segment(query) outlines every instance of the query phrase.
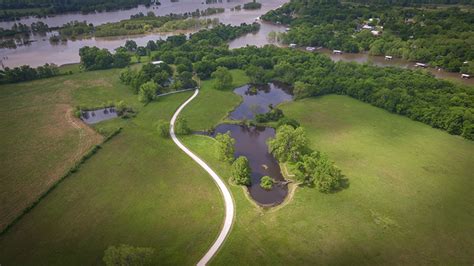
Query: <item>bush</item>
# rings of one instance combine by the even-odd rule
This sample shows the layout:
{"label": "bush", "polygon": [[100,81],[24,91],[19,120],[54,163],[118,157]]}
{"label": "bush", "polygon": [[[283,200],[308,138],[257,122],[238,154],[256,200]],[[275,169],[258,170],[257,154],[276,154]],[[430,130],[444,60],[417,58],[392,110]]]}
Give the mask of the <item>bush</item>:
{"label": "bush", "polygon": [[155,98],[157,91],[158,87],[156,83],[152,81],[149,81],[140,86],[138,98],[140,102],[147,103],[151,101]]}
{"label": "bush", "polygon": [[272,108],[274,107],[270,106],[271,110],[269,112],[262,114],[257,114],[255,118],[256,122],[260,123],[264,123],[273,121],[277,121],[284,117],[283,111],[277,108]]}
{"label": "bush", "polygon": [[291,126],[296,129],[296,128],[300,126],[299,122],[297,120],[285,117],[281,118],[283,119],[280,119],[277,125],[277,128],[283,126],[283,125],[287,125]]}
{"label": "bush", "polygon": [[245,185],[247,186],[251,184],[250,174],[251,172],[248,160],[245,156],[241,156],[236,159],[232,165],[232,169],[231,172],[232,176],[231,179],[235,184],[240,185]]}
{"label": "bush", "polygon": [[216,152],[219,160],[230,163],[234,160],[234,155],[235,149],[234,147],[235,143],[235,139],[234,139],[230,136],[230,132],[229,131],[224,134],[220,134],[220,133],[215,137],[216,141]]}
{"label": "bush", "polygon": [[267,176],[263,176],[261,179],[260,185],[263,189],[267,190],[271,190],[274,183],[274,181],[271,177]]}
{"label": "bush", "polygon": [[150,248],[139,247],[135,247],[123,244],[117,247],[115,246],[110,246],[105,250],[103,259],[104,263],[108,266],[113,266],[142,265],[152,265],[152,257],[154,253],[154,249]]}
{"label": "bush", "polygon": [[164,138],[168,138],[170,135],[170,123],[167,121],[163,120],[159,120],[158,122],[157,129],[160,136]]}
{"label": "bush", "polygon": [[175,125],[175,133],[179,135],[187,135],[191,133],[191,129],[189,127],[185,118],[180,117],[176,120]]}

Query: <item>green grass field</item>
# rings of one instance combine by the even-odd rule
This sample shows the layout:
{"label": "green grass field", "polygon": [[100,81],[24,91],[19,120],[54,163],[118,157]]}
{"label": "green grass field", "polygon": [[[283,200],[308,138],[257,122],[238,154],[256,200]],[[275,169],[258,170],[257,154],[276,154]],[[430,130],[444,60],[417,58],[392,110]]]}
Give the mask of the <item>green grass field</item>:
{"label": "green grass field", "polygon": [[[137,106],[139,113],[135,119],[125,120],[118,119],[98,124],[96,129],[105,129],[123,126],[123,131],[109,142],[91,159],[84,164],[77,173],[72,175],[65,180],[36,207],[0,238],[0,263],[6,265],[83,265],[100,264],[105,249],[110,245],[129,244],[129,245],[155,248],[157,255],[154,259],[154,263],[176,264],[192,264],[200,259],[217,235],[223,219],[223,205],[217,188],[210,177],[189,158],[177,148],[171,140],[160,138],[156,130],[157,119],[169,120],[176,109],[192,92],[188,92],[165,97],[144,107]],[[78,88],[72,92],[73,102],[90,105],[97,104],[104,98],[123,99],[137,105],[136,96],[131,94],[128,89],[116,83],[118,76],[114,71],[87,72],[89,84],[76,84]],[[79,79],[84,78],[82,73],[77,76],[70,76]]]}
{"label": "green grass field", "polygon": [[[433,264],[470,265],[474,256],[474,226],[474,195],[471,190],[474,186],[472,167],[474,163],[474,143],[408,119],[344,96],[328,96],[317,99],[309,99],[285,104],[282,108],[287,116],[298,119],[307,130],[312,147],[328,153],[350,181],[349,188],[334,194],[322,194],[311,188],[298,188],[292,201],[281,209],[266,211],[255,207],[244,195],[240,187],[231,187],[237,206],[236,220],[230,236],[212,264],[220,265],[233,264],[237,261],[243,265],[374,264]],[[216,160],[213,150],[208,148],[214,143],[210,137],[192,136],[184,139],[186,144],[200,155],[224,178],[230,177],[230,167]],[[206,114],[203,110],[195,110]]]}
{"label": "green grass field", "polygon": [[[95,106],[108,101],[123,100],[138,111],[136,119],[117,119],[97,124],[94,128],[101,132],[108,132],[119,126],[125,128],[77,171],[66,179],[39,204],[0,238],[0,265],[80,265],[101,264],[104,249],[111,245],[125,244],[156,248],[154,264],[190,265],[196,263],[215,239],[223,221],[224,210],[220,193],[210,177],[168,139],[159,138],[156,129],[158,119],[169,120],[175,109],[193,93],[187,92],[164,97],[146,106],[141,105],[129,89],[118,81],[118,70],[88,72],[0,87],[4,147],[2,151],[1,206],[11,206],[16,193],[38,192],[48,187],[44,180],[50,175],[38,175],[51,169],[67,169],[74,161],[80,130],[67,123],[60,128],[51,121],[65,121],[63,112],[54,110],[54,106],[63,104],[66,109],[76,105]],[[229,237],[211,264],[273,265],[322,264],[436,264],[471,265],[474,257],[474,227],[474,194],[469,190],[473,187],[474,143],[344,96],[326,96],[284,104],[282,108],[287,117],[298,119],[306,129],[313,148],[327,152],[349,179],[350,185],[347,189],[328,195],[309,188],[298,188],[292,200],[281,208],[266,210],[258,208],[247,199],[241,187],[230,186],[236,205],[236,220]],[[217,125],[241,100],[230,90],[223,91],[212,89],[213,81],[204,81],[198,97],[184,109],[183,113],[193,130],[205,130]],[[230,175],[230,166],[216,160],[213,147],[214,139],[204,136],[183,136],[183,142],[205,160],[226,180]],[[232,71],[235,88],[249,81],[243,71]],[[53,127],[55,134],[47,135]]]}

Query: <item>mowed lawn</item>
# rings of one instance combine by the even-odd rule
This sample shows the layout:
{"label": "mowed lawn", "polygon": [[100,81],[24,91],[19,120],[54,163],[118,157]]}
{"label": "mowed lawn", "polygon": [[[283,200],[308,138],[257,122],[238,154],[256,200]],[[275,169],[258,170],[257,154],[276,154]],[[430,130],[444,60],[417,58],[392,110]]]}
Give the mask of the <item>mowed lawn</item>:
{"label": "mowed lawn", "polygon": [[[322,194],[311,188],[298,188],[292,202],[281,208],[268,211],[256,208],[244,195],[240,187],[231,186],[234,198],[237,205],[236,220],[229,238],[211,264],[218,265],[238,264],[245,265],[258,265],[371,264],[416,264],[471,265],[474,258],[474,192],[474,175],[472,169],[474,162],[474,143],[419,123],[347,97],[331,95],[315,99],[310,99],[284,104],[282,108],[286,116],[297,119],[305,127],[313,148],[326,151],[350,181],[350,187],[335,194]],[[215,140],[204,136],[184,137],[185,144],[202,157],[226,180],[230,175],[230,166],[216,160],[212,146]]]}
{"label": "mowed lawn", "polygon": [[[196,263],[209,247],[217,236],[223,220],[223,205],[217,188],[210,177],[168,139],[159,138],[155,125],[158,119],[168,120],[179,105],[193,93],[188,92],[165,97],[142,108],[135,119],[127,121],[122,132],[104,145],[94,157],[81,166],[79,171],[66,179],[35,208],[0,238],[0,261],[2,265],[86,265],[101,264],[104,250],[111,245],[128,244],[134,246],[155,248],[154,264],[188,265]],[[122,124],[121,120],[112,120],[96,127],[108,128]]]}

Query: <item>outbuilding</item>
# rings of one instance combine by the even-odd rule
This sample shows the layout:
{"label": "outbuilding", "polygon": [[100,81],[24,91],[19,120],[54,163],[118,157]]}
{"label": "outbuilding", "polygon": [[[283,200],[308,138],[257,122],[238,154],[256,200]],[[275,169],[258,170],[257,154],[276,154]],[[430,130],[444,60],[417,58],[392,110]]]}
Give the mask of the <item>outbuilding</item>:
{"label": "outbuilding", "polygon": [[154,65],[158,65],[164,63],[164,61],[153,61],[152,64]]}

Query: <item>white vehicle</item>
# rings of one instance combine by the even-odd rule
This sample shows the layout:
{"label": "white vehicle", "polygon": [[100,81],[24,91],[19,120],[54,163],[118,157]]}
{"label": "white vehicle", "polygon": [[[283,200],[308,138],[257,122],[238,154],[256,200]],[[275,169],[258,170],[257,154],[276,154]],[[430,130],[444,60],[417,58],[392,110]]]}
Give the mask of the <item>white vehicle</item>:
{"label": "white vehicle", "polygon": [[316,50],[316,48],[314,47],[306,47],[306,51],[308,51],[312,52]]}

